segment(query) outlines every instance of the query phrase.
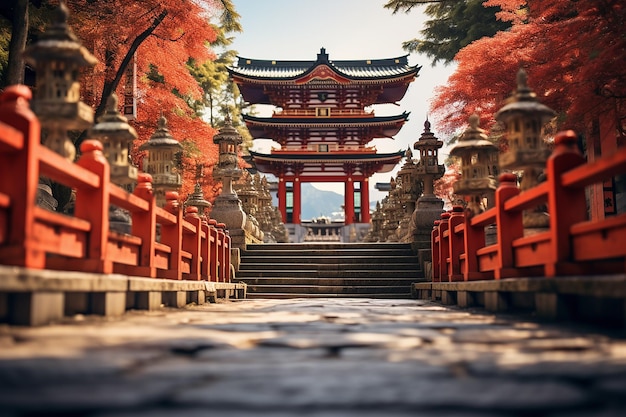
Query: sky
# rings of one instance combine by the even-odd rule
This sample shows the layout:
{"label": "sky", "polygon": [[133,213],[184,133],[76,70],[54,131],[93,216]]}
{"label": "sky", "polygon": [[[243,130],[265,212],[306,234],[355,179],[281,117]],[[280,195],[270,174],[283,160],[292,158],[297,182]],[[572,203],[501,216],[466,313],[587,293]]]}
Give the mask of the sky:
{"label": "sky", "polygon": [[[244,58],[276,60],[315,60],[321,48],[325,48],[330,60],[373,59],[392,58],[408,54],[402,48],[402,42],[419,37],[424,21],[429,18],[422,13],[423,6],[417,7],[408,14],[401,12],[394,15],[391,10],[383,8],[387,0],[233,0],[235,7],[240,16],[243,32],[236,35],[232,48]],[[448,139],[437,133],[437,119],[428,113],[430,100],[437,86],[444,85],[454,70],[454,66],[432,65],[427,57],[416,54],[409,54],[409,64],[422,66],[418,76],[409,87],[406,96],[396,105],[377,105],[372,108],[377,116],[396,115],[405,111],[410,112],[409,120],[394,139],[376,139],[368,144],[382,153],[394,152],[412,147],[424,130],[424,122],[427,116],[432,124],[431,130],[441,141]],[[399,171],[404,159],[393,172],[373,175],[370,181],[370,201],[382,200],[388,193],[374,190],[375,182],[387,182]],[[315,184],[316,188],[331,190],[343,194],[343,184]],[[271,144],[264,140],[255,140],[252,150],[268,152]],[[446,157],[448,152],[444,148],[440,154],[440,164]],[[260,115],[267,115],[261,108]]]}

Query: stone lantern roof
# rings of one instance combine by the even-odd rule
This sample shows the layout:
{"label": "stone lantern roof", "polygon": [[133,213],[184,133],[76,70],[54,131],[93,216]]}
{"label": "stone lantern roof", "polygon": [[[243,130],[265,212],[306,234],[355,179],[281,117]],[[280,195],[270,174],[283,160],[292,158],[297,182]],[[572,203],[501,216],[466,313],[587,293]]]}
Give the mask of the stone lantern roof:
{"label": "stone lantern roof", "polygon": [[555,111],[538,101],[536,93],[530,89],[527,83],[527,74],[524,69],[520,69],[517,74],[517,88],[509,99],[507,99],[504,105],[495,115],[495,119],[499,121],[505,120],[518,114],[530,114],[540,115],[543,124],[549,121],[555,116]]}
{"label": "stone lantern roof", "polygon": [[474,114],[468,118],[470,126],[465,130],[459,139],[458,143],[450,150],[450,155],[455,156],[461,156],[470,151],[477,151],[484,150],[496,152],[498,151],[497,146],[488,140],[488,137],[485,130],[479,127],[479,115]]}
{"label": "stone lantern roof", "polygon": [[140,150],[149,150],[154,147],[171,147],[178,148],[182,149],[182,145],[178,141],[172,137],[168,128],[167,127],[167,119],[162,115],[161,115],[158,122],[158,127],[157,129],[150,138],[150,139],[139,147]]}
{"label": "stone lantern roof", "polygon": [[61,1],[54,13],[53,23],[44,33],[40,35],[37,41],[26,48],[24,52],[24,58],[28,64],[36,65],[39,60],[70,60],[76,63],[80,66],[94,66],[98,61],[80,42],[67,23],[69,15],[69,11],[64,1]]}

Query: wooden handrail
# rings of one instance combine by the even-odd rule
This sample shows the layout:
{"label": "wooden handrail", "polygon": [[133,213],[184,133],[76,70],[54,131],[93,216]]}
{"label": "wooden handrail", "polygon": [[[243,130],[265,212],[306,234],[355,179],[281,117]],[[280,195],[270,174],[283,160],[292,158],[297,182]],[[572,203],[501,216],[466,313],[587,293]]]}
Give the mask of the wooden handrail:
{"label": "wooden handrail", "polygon": [[[10,86],[0,96],[0,177],[16,179],[0,182],[0,264],[23,266],[27,268],[77,270],[109,274],[115,272],[138,276],[177,279],[230,281],[230,239],[224,226],[214,227],[192,212],[183,217],[177,194],[167,193],[168,201],[165,208],[157,207],[150,176],[140,172],[136,189],[132,194],[110,182],[110,169],[99,141],[85,140],[81,147],[82,157],[74,164],[40,144],[40,125],[29,106],[30,90],[24,86]],[[73,217],[47,210],[35,205],[40,174],[77,191]],[[123,234],[109,230],[109,208],[111,204],[129,212],[132,218],[131,234]],[[156,231],[160,224],[160,242]]]}
{"label": "wooden handrail", "polygon": [[[553,153],[547,162],[546,171],[547,181],[521,193],[516,185],[516,177],[511,174],[503,174],[500,179],[500,185],[496,191],[496,207],[470,217],[465,213],[448,214],[435,224],[431,237],[434,281],[452,281],[459,278],[457,259],[461,261],[460,267],[463,280],[485,279],[539,275],[547,277],[594,272],[624,272],[626,264],[626,214],[604,219],[589,219],[586,207],[585,187],[600,183],[616,175],[626,173],[626,148],[622,148],[611,155],[589,163],[585,162],[576,145],[576,136],[574,132],[568,131],[557,134]],[[550,226],[542,232],[532,235],[524,236],[522,211],[547,203]],[[484,228],[492,223],[496,227],[497,243],[486,246]]]}

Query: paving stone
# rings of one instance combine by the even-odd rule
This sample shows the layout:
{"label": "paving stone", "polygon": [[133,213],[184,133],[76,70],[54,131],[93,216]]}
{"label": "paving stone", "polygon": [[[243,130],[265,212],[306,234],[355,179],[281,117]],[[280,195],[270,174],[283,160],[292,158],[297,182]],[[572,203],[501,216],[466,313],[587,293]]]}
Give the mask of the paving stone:
{"label": "paving stone", "polygon": [[457,310],[426,301],[358,299],[294,299],[290,300],[246,300],[148,312],[133,312],[115,320],[84,316],[55,325],[38,328],[0,326],[0,416],[80,415],[85,417],[134,416],[190,416],[217,414],[224,417],[273,416],[351,417],[424,415],[429,416],[501,417],[538,415],[549,417],[626,415],[626,344],[621,335],[602,334],[588,329],[547,325],[520,318]]}

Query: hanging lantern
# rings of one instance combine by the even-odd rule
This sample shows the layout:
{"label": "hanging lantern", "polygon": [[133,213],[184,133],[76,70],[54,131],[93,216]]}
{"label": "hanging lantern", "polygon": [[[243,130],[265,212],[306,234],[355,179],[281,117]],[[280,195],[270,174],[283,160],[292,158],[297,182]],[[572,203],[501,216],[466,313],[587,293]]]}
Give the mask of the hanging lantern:
{"label": "hanging lantern", "polygon": [[78,80],[80,68],[85,67],[92,67],[97,63],[97,59],[82,45],[67,24],[69,12],[64,2],[61,1],[55,13],[54,23],[40,36],[39,40],[25,49],[24,58],[27,63],[35,67],[36,75],[36,87],[32,107],[34,112],[38,117],[43,127],[47,129],[47,134],[44,140],[44,145],[68,159],[73,160],[76,152],[73,144],[67,136],[67,130],[80,130],[88,128],[93,122],[93,111],[91,107],[80,101],[80,84]]}
{"label": "hanging lantern", "polygon": [[486,194],[495,192],[496,186],[496,178],[498,174],[497,158],[498,148],[488,140],[485,131],[478,127],[479,121],[479,116],[475,114],[469,117],[469,126],[461,136],[458,142],[450,151],[450,155],[461,158],[461,179],[453,184],[453,189],[456,194],[463,195],[470,197],[468,207],[475,215],[486,209],[483,199]]}
{"label": "hanging lantern", "polygon": [[91,128],[89,132],[89,137],[100,140],[103,145],[105,155],[111,167],[111,181],[118,185],[123,185],[133,183],[137,178],[137,167],[131,165],[129,157],[129,150],[132,143],[137,137],[137,133],[133,127],[129,125],[127,119],[118,112],[118,100],[117,96],[114,92],[107,100],[105,113],[98,119],[98,123]]}

